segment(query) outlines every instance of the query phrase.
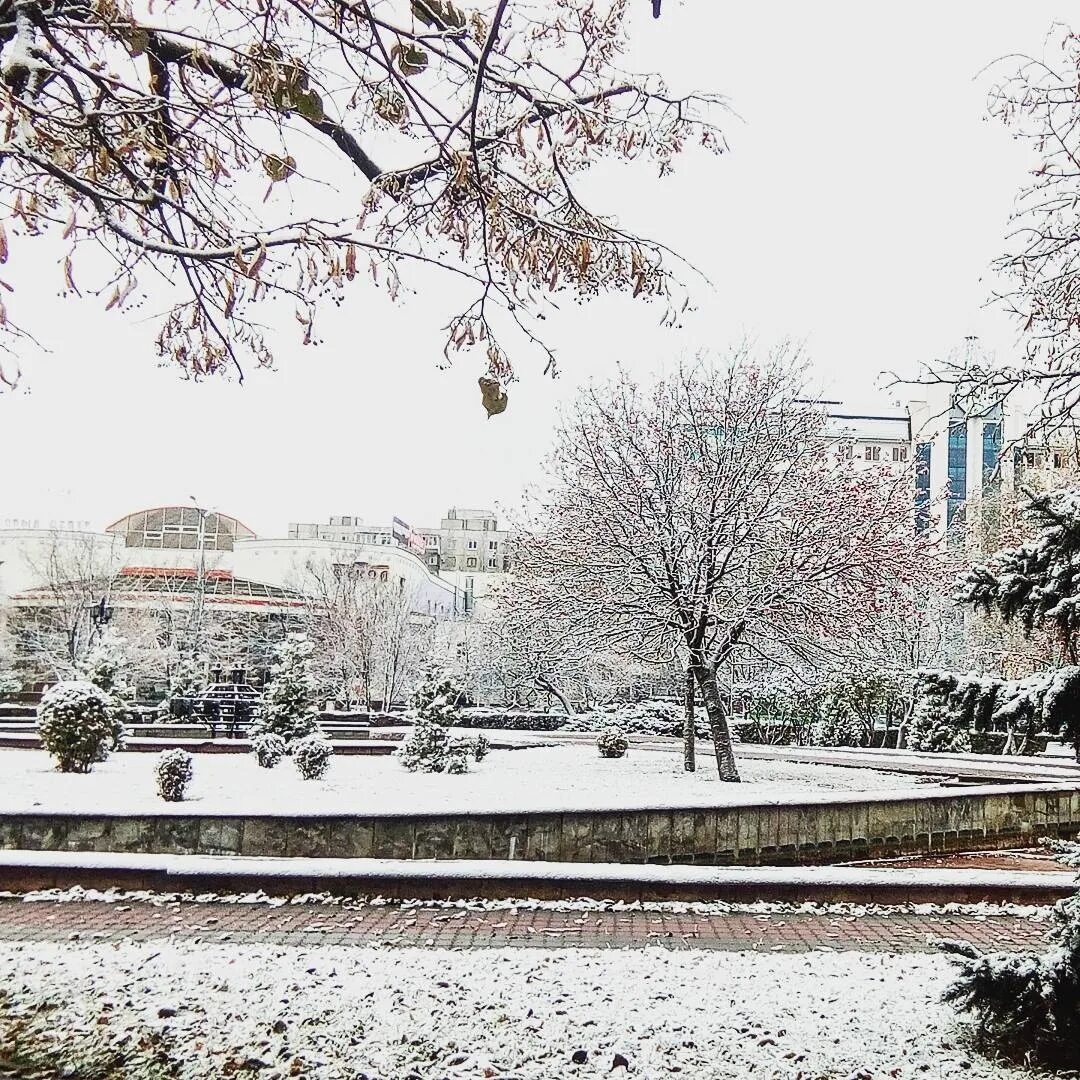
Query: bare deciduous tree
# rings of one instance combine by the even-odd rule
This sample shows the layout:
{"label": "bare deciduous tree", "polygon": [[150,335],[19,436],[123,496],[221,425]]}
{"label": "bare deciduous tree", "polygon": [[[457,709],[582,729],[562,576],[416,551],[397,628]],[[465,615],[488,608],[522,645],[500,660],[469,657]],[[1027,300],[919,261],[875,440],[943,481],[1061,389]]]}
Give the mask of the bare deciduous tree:
{"label": "bare deciduous tree", "polygon": [[19,649],[40,674],[56,678],[70,678],[88,649],[95,629],[89,610],[104,599],[108,603],[120,561],[110,538],[104,539],[88,534],[70,534],[53,532],[43,550],[28,549],[25,555],[27,565],[40,585],[28,593],[27,600],[12,613],[11,628],[19,643]]}
{"label": "bare deciduous tree", "polygon": [[960,383],[960,395],[973,401],[998,401],[1028,391],[1031,399],[1030,437],[1076,439],[1075,414],[1080,402],[1080,171],[1080,38],[1070,28],[1057,24],[1048,36],[1043,57],[1008,58],[1012,70],[991,89],[988,111],[1034,150],[1031,179],[1019,193],[1011,220],[1008,251],[994,263],[1006,283],[994,298],[1015,316],[1025,338],[1024,356],[1014,362],[998,364],[989,356],[953,357],[933,367],[925,382]]}
{"label": "bare deciduous tree", "polygon": [[[441,272],[464,287],[462,304],[448,312],[447,349],[478,346],[485,371],[504,384],[512,369],[502,335],[511,330],[553,362],[534,321],[549,294],[567,289],[581,297],[612,290],[672,300],[664,248],[622,228],[583,197],[579,174],[598,158],[647,159],[663,173],[687,143],[722,149],[709,96],[672,97],[658,78],[624,71],[626,0],[490,0],[466,10],[451,0],[269,0],[257,6],[232,0],[152,6],[120,0],[9,0],[0,16],[0,163],[8,234],[0,233],[0,262],[12,255],[5,284],[19,284],[22,245],[43,236],[59,241],[65,290],[101,296],[107,308],[123,310],[146,302],[161,278],[178,298],[160,321],[158,352],[194,376],[273,359],[263,324],[272,309],[295,313],[304,342],[315,340],[319,305],[340,302],[349,283],[370,277],[396,297],[409,267]],[[24,325],[11,296],[12,322],[0,305],[0,323]],[[487,387],[484,401],[499,411],[500,391]]]}
{"label": "bare deciduous tree", "polygon": [[515,568],[519,589],[544,617],[567,620],[599,646],[619,647],[639,659],[666,662],[679,655],[692,672],[708,717],[719,773],[724,780],[738,779],[718,673],[737,653],[780,664],[793,656],[811,664],[842,656],[883,603],[910,590],[925,552],[914,534],[911,475],[846,460],[825,440],[824,411],[807,401],[798,358],[783,348],[758,367],[744,351],[722,368],[693,364],[645,389],[624,374],[610,386],[587,389],[557,429],[544,487],[528,507]]}

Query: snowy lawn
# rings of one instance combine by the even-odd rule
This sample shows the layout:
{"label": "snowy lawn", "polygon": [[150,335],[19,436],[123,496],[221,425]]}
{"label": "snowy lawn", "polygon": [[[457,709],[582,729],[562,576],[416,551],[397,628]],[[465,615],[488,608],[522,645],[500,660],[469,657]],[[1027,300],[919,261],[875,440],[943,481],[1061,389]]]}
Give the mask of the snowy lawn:
{"label": "snowy lawn", "polygon": [[764,954],[658,950],[425,950],[377,947],[308,949],[154,942],[111,945],[0,944],[0,1068],[61,1064],[66,1075],[137,1080],[164,1077],[186,1080],[256,1074],[265,1080],[297,1076],[329,1080],[440,1080],[444,1078],[553,1080],[630,1075],[647,1079],[676,1076],[706,1080],[851,1080],[855,1078],[1017,1080],[1033,1074],[989,1062],[968,1049],[966,1024],[938,1000],[951,970],[943,957],[846,953]]}
{"label": "snowy lawn", "polygon": [[624,759],[601,759],[593,746],[568,745],[524,750],[494,751],[467,775],[410,774],[391,756],[336,756],[324,780],[304,781],[288,758],[272,770],[260,768],[252,755],[196,754],[193,780],[183,803],[165,803],[156,794],[153,772],[156,754],[121,753],[96,766],[90,775],[58,773],[45,752],[0,748],[0,813],[16,810],[95,812],[163,812],[342,813],[349,814],[474,812],[478,810],[533,810],[620,809],[647,806],[712,806],[765,801],[792,802],[836,792],[926,791],[915,776],[824,765],[758,760],[740,761],[744,784],[720,783],[713,763],[705,760],[697,773],[685,774],[678,754],[632,749]]}

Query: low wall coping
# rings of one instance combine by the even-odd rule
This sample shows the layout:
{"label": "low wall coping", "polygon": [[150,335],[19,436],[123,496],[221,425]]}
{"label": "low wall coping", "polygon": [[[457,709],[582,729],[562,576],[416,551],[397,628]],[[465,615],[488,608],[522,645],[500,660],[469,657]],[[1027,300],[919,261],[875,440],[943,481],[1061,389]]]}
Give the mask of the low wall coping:
{"label": "low wall coping", "polygon": [[796,811],[803,807],[915,804],[983,798],[990,796],[1054,796],[1080,794],[1080,783],[1030,783],[969,786],[944,790],[918,791],[914,789],[877,792],[822,792],[793,801],[777,796],[714,804],[695,804],[652,802],[637,806],[548,807],[508,808],[461,807],[451,804],[444,808],[404,808],[395,812],[332,811],[299,807],[283,813],[235,808],[200,810],[197,800],[179,804],[165,804],[134,809],[57,807],[48,805],[7,809],[0,807],[0,819],[59,817],[128,819],[135,818],[224,818],[254,820],[368,820],[425,819],[457,817],[476,818],[527,818],[559,815],[576,816],[673,812],[683,814],[743,809]]}

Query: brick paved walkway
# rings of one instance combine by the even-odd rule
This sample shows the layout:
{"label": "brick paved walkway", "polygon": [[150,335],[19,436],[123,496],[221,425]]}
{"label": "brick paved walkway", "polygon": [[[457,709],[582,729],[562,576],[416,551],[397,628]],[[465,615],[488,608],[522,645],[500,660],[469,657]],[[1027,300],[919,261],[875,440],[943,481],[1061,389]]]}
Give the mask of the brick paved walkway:
{"label": "brick paved walkway", "polygon": [[147,940],[170,938],[201,941],[301,945],[379,944],[457,948],[510,946],[551,947],[630,947],[655,946],[729,950],[796,951],[822,949],[882,952],[915,952],[931,950],[933,938],[960,938],[983,948],[1017,950],[1043,944],[1049,924],[1013,916],[916,915],[912,914],[867,915],[860,917],[796,914],[753,915],[749,914],[697,915],[665,912],[483,911],[387,906],[348,908],[319,905],[266,906],[187,902],[170,904],[77,902],[66,903],[0,900],[0,941]]}

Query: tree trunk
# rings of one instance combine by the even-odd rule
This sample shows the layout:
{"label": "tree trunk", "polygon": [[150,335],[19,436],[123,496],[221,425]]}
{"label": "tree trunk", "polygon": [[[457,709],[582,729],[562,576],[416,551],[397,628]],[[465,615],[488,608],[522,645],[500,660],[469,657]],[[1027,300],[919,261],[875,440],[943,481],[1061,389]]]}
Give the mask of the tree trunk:
{"label": "tree trunk", "polygon": [[554,695],[560,703],[568,716],[574,716],[574,711],[567,698],[553,683],[543,676],[537,676],[535,680],[537,687],[544,691],[550,695]]}
{"label": "tree trunk", "polygon": [[693,670],[688,666],[686,672],[684,733],[684,770],[690,772],[696,771],[695,748],[695,680]]}
{"label": "tree trunk", "polygon": [[740,778],[736,767],[732,743],[725,710],[718,683],[715,667],[707,662],[697,662],[691,669],[700,689],[708,720],[720,779],[729,782],[739,782]]}

